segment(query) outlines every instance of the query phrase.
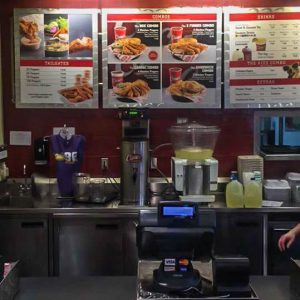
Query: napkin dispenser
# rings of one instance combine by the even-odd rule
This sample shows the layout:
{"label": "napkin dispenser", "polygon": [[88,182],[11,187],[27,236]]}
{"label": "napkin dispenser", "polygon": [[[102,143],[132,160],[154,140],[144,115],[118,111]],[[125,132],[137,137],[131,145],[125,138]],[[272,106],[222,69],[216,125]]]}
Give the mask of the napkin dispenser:
{"label": "napkin dispenser", "polygon": [[47,165],[49,160],[49,143],[48,139],[44,138],[39,138],[34,141],[34,164],[37,165]]}

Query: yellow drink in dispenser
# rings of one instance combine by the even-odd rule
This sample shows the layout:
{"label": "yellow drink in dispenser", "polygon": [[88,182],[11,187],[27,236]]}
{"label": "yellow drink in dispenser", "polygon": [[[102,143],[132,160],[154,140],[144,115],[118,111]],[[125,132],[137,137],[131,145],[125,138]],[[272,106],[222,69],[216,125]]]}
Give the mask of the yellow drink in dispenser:
{"label": "yellow drink in dispenser", "polygon": [[182,148],[175,150],[175,156],[178,158],[191,160],[198,161],[204,160],[212,157],[213,151],[212,149],[197,147],[185,147],[187,148]]}

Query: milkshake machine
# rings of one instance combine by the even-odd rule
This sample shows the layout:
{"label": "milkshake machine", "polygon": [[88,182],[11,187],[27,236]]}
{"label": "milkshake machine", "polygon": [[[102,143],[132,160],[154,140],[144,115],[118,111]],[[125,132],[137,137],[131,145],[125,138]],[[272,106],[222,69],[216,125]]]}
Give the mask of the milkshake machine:
{"label": "milkshake machine", "polygon": [[219,128],[212,126],[206,126],[199,124],[196,121],[191,123],[180,124],[172,126],[169,130],[171,136],[171,140],[176,157],[172,157],[172,178],[176,191],[181,194],[180,199],[183,200],[193,200],[201,202],[214,202],[214,195],[209,194],[213,191],[217,190],[218,168],[218,161],[212,157],[219,132],[220,132]]}
{"label": "milkshake machine", "polygon": [[122,121],[122,132],[121,155],[121,200],[122,204],[136,204],[142,206],[146,204],[147,198],[148,165],[149,155],[149,117],[146,109],[127,108],[120,111],[119,116]]}

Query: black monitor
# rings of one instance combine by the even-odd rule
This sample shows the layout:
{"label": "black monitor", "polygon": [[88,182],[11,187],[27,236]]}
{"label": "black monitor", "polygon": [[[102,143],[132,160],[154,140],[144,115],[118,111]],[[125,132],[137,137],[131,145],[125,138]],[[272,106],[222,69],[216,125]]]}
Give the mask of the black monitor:
{"label": "black monitor", "polygon": [[168,258],[187,258],[193,260],[200,260],[205,261],[211,258],[213,250],[216,221],[215,211],[208,209],[200,209],[196,203],[177,201],[163,201],[155,210],[141,210],[139,217],[139,224],[137,228],[137,243],[139,259],[158,260]]}

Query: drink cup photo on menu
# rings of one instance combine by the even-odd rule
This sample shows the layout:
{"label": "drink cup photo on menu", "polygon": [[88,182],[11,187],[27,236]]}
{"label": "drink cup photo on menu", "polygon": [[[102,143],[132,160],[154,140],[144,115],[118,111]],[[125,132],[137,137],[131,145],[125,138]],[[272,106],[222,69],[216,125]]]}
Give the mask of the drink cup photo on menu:
{"label": "drink cup photo on menu", "polygon": [[266,49],[266,45],[267,39],[265,38],[259,38],[261,37],[257,38],[258,37],[254,38],[253,37],[252,42],[255,43],[256,47],[256,51],[265,51]]}

